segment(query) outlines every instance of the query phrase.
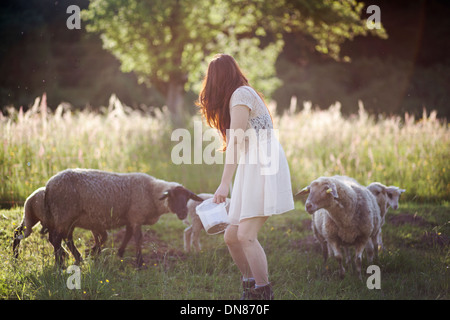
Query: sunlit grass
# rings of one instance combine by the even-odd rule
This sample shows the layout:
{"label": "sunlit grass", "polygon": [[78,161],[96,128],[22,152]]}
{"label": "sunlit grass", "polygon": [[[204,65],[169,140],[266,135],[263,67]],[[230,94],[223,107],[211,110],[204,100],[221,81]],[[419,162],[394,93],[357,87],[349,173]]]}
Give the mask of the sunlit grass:
{"label": "sunlit grass", "polygon": [[450,156],[450,133],[447,123],[437,120],[434,111],[428,117],[425,111],[423,118],[417,121],[407,115],[403,118],[398,116],[377,119],[367,114],[361,106],[359,114],[346,118],[341,115],[339,103],[324,111],[311,111],[308,107],[299,112],[277,118],[278,126],[281,130],[283,144],[289,159],[293,184],[296,186],[305,184],[321,175],[349,175],[363,184],[379,181],[387,185],[395,185],[406,189],[405,198],[417,201],[445,200],[450,194],[450,176],[448,172],[448,160]]}
{"label": "sunlit grass", "polygon": [[[141,171],[168,180],[178,181],[197,192],[213,192],[220,181],[221,165],[193,164],[174,165],[171,160],[171,150],[179,142],[171,140],[172,126],[168,112],[157,109],[148,112],[134,111],[112,98],[109,107],[100,112],[87,111],[71,111],[61,105],[54,113],[43,112],[38,103],[26,113],[14,111],[7,117],[0,116],[0,136],[2,144],[0,151],[0,206],[7,207],[22,203],[32,191],[41,186],[54,174],[61,170],[73,167],[96,168],[104,170],[123,172]],[[341,115],[339,103],[323,111],[312,110],[306,103],[301,111],[274,116],[275,127],[279,129],[280,140],[288,159],[294,191],[303,187],[318,176],[338,174],[352,176],[364,185],[377,180],[387,185],[393,184],[408,190],[403,197],[415,201],[440,201],[450,198],[450,170],[448,166],[450,155],[450,131],[446,122],[438,120],[433,112],[429,116],[425,111],[422,119],[416,120],[406,115],[375,119],[361,108],[359,114],[347,118]],[[193,120],[201,121],[198,115],[187,121],[188,130],[193,133]],[[211,142],[205,141],[204,146]]]}

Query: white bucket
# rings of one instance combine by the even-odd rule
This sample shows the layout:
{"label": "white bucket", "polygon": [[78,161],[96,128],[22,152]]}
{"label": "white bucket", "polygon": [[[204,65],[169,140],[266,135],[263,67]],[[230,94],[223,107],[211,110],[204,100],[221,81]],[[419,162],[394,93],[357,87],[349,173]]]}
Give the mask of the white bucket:
{"label": "white bucket", "polygon": [[220,233],[224,231],[229,224],[227,212],[227,208],[229,204],[229,199],[226,199],[226,201],[219,204],[213,203],[213,198],[208,198],[210,199],[205,200],[200,204],[196,207],[196,211],[207,233],[211,235]]}

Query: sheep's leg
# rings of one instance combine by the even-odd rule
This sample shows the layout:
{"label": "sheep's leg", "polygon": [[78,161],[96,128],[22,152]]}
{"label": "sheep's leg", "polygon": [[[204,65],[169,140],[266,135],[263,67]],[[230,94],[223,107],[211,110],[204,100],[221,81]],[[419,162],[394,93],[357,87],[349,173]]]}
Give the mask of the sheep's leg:
{"label": "sheep's leg", "polygon": [[373,260],[374,254],[374,245],[372,239],[369,239],[365,247],[367,254],[367,260],[370,264]]}
{"label": "sheep's leg", "polygon": [[327,256],[330,257],[334,256],[334,255],[333,251],[331,247],[328,243],[328,242],[324,240],[326,242],[327,248]]}
{"label": "sheep's leg", "polygon": [[193,226],[191,238],[191,244],[194,248],[196,252],[200,252],[201,248],[200,239],[200,233],[203,228],[203,226],[200,222],[200,224],[194,224]]}
{"label": "sheep's leg", "polygon": [[329,254],[331,251],[331,249],[329,245],[323,236],[319,233],[314,224],[314,220],[313,222],[313,228],[312,226],[313,233],[315,237],[318,241],[321,247],[323,256],[324,264],[326,264]]}
{"label": "sheep's leg", "polygon": [[382,239],[381,228],[380,229],[380,230],[377,236],[378,248],[379,249],[376,251],[382,250],[380,251],[384,250],[384,247]]}
{"label": "sheep's leg", "polygon": [[134,230],[134,236],[136,248],[136,263],[138,267],[141,267],[143,265],[143,261],[141,249],[142,241],[142,234],[141,227],[139,226],[137,226],[133,228]]}
{"label": "sheep's leg", "polygon": [[356,267],[355,260],[352,258],[353,256],[351,249],[351,247],[348,247],[347,250],[346,264],[348,265],[348,268],[352,267],[353,272],[356,272]]}
{"label": "sheep's leg", "polygon": [[190,252],[191,244],[192,226],[192,225],[188,227],[184,230],[184,248],[185,252]]}
{"label": "sheep's leg", "polygon": [[123,257],[124,253],[125,250],[128,243],[131,238],[132,234],[133,236],[133,231],[132,227],[127,225],[126,228],[126,233],[123,240],[121,245],[118,251],[118,253],[119,257]]}
{"label": "sheep's leg", "polygon": [[23,223],[14,231],[13,242],[13,255],[15,259],[17,259],[19,255],[19,247],[21,239],[25,237],[22,234],[24,227],[24,223]]}
{"label": "sheep's leg", "polygon": [[95,241],[95,245],[91,248],[91,254],[96,255],[97,255],[101,252],[101,248],[104,243],[106,242],[107,238],[107,232],[104,230],[99,230],[101,231],[96,230],[92,230],[92,233]]}
{"label": "sheep's leg", "polygon": [[62,238],[63,238],[61,234],[54,231],[51,231],[49,235],[49,241],[50,241],[54,248],[55,262],[58,266],[62,266],[62,265],[64,261],[64,250],[61,245]]}
{"label": "sheep's leg", "polygon": [[[364,250],[365,247],[364,242],[363,244],[359,244],[355,246],[355,257],[356,269],[359,279],[362,280],[361,270],[362,262],[362,254]],[[369,242],[372,244],[370,240]]]}
{"label": "sheep's leg", "polygon": [[326,264],[328,257],[329,246],[327,242],[325,241],[321,241],[320,244],[321,244],[322,252],[324,263],[325,264]]}
{"label": "sheep's leg", "polygon": [[343,259],[345,259],[345,263],[348,267],[349,263],[349,262],[351,258],[350,254],[350,250],[347,246],[343,248]]}
{"label": "sheep's leg", "polygon": [[340,272],[340,277],[343,278],[344,278],[345,274],[345,269],[343,263],[343,259],[342,252],[340,247],[337,243],[333,242],[329,242],[329,244],[333,252],[335,257],[339,264]]}
{"label": "sheep's leg", "polygon": [[70,231],[65,240],[65,242],[71,252],[75,258],[75,264],[78,265],[80,264],[82,260],[81,255],[75,246],[73,240],[73,231],[74,230]]}
{"label": "sheep's leg", "polygon": [[378,260],[378,249],[379,251],[378,246],[379,246],[378,239],[378,233],[377,235],[373,237],[372,242],[373,240],[374,253],[374,257],[377,262]]}

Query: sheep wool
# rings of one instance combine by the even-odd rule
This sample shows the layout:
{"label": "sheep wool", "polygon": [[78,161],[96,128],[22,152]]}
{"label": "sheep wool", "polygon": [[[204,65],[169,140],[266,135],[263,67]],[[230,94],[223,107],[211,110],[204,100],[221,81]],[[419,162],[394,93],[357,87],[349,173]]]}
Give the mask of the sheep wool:
{"label": "sheep wool", "polygon": [[330,249],[338,261],[340,266],[340,273],[342,277],[346,274],[342,263],[343,257],[342,249],[351,246],[355,247],[355,262],[358,275],[361,277],[361,258],[364,248],[366,248],[370,261],[377,252],[377,239],[380,223],[380,210],[373,194],[364,187],[360,185],[353,179],[346,177],[334,176],[336,177],[321,177],[313,181],[309,186],[302,190],[299,194],[304,194],[309,193],[305,206],[307,212],[313,215],[313,232],[318,235],[319,242],[321,242],[325,260],[328,254],[324,251]]}
{"label": "sheep wool", "polygon": [[55,259],[60,263],[61,253],[60,241],[64,239],[78,263],[81,257],[72,241],[72,234],[75,227],[91,230],[96,240],[96,246],[99,247],[107,238],[106,230],[112,229],[126,225],[126,234],[118,253],[122,256],[128,242],[133,234],[136,244],[136,254],[138,265],[142,265],[141,248],[142,237],[141,226],[155,224],[163,213],[175,212],[180,220],[186,218],[187,212],[186,204],[189,199],[202,200],[197,195],[175,182],[169,182],[155,178],[143,173],[115,173],[89,169],[69,169],[56,174],[47,182],[45,196],[46,216],[50,229],[49,239],[55,249]]}
{"label": "sheep wool", "polygon": [[15,258],[18,258],[18,250],[21,240],[29,236],[32,232],[33,226],[40,222],[45,228],[45,207],[44,203],[45,191],[45,187],[41,187],[34,191],[26,200],[24,206],[24,213],[22,221],[19,227],[15,229],[14,233],[13,242],[13,251]]}

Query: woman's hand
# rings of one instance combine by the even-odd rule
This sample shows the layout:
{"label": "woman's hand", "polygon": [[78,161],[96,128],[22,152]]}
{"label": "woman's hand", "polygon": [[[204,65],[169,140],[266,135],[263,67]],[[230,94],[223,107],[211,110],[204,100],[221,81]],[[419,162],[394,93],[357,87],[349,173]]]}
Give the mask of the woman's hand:
{"label": "woman's hand", "polygon": [[227,184],[221,183],[215,193],[214,196],[213,202],[218,204],[224,202],[228,196],[229,190],[229,184]]}

